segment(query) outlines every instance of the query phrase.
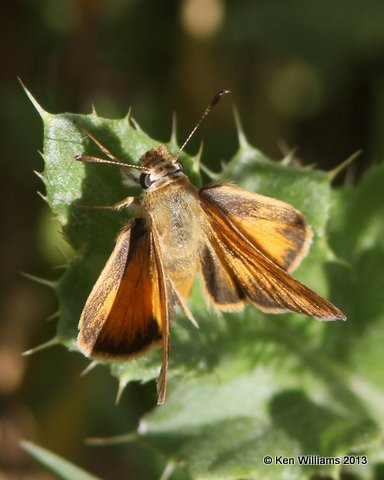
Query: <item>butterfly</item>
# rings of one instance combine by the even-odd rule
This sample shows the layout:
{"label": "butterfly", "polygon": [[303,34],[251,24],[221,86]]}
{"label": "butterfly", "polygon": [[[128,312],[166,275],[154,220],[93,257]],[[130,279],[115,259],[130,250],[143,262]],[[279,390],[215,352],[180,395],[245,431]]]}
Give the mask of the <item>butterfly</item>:
{"label": "butterfly", "polygon": [[196,323],[186,303],[196,274],[200,272],[207,299],[220,311],[242,310],[247,300],[266,313],[296,312],[323,320],[346,319],[341,310],[289,275],[306,255],[313,235],[302,212],[282,201],[246,191],[229,182],[217,183],[197,189],[185,174],[178,155],[201,122],[212,108],[227,91],[223,90],[216,94],[178,153],[174,156],[164,144],[148,150],[134,166],[120,162],[86,130],[80,127],[101,149],[110,159],[104,159],[81,154],[74,158],[78,161],[114,164],[120,166],[129,180],[143,189],[141,197],[128,197],[114,207],[118,208],[135,206],[136,218],[129,220],[118,236],[115,247],[88,298],[80,318],[78,344],[85,355],[98,359],[129,359],[142,354],[154,346],[162,346],[162,364],[157,384],[158,404],[165,402],[169,352],[170,326],[177,305],[193,323]]}

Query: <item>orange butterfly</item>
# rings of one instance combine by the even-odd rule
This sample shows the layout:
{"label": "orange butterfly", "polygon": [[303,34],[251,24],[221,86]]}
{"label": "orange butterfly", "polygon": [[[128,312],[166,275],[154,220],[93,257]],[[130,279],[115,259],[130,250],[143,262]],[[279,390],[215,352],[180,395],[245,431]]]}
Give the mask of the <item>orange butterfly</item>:
{"label": "orange butterfly", "polygon": [[[97,358],[118,359],[132,358],[157,345],[162,345],[162,366],[158,381],[158,404],[165,401],[169,350],[169,331],[176,304],[194,322],[186,303],[196,272],[201,271],[207,297],[220,311],[241,310],[247,299],[264,312],[273,313],[292,311],[323,319],[345,319],[345,315],[335,306],[289,275],[298,265],[308,250],[312,234],[302,213],[287,203],[243,190],[230,183],[214,184],[197,190],[184,173],[178,155],[172,155],[164,144],[153,148],[140,157],[139,165],[129,165],[120,162],[89,133],[82,129],[108,156],[109,160],[78,154],[76,161],[111,163],[123,167],[129,180],[143,187],[143,197],[129,197],[118,204],[116,208],[135,205],[139,215],[125,226],[119,235],[114,249],[98,280],[90,293],[80,319],[78,341],[81,349],[86,355]],[[184,147],[196,129],[211,109],[227,91],[223,90],[215,96],[180,150]]]}

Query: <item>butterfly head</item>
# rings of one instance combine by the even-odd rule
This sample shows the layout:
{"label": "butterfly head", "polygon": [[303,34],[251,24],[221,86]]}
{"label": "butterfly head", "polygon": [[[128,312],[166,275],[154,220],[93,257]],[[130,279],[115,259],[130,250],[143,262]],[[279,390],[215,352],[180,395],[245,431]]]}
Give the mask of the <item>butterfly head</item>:
{"label": "butterfly head", "polygon": [[164,145],[160,145],[149,150],[140,158],[140,165],[144,168],[140,174],[139,181],[143,189],[147,189],[154,185],[158,185],[165,182],[168,183],[174,179],[183,175],[183,168],[179,160],[178,156],[172,155],[169,151],[168,147]]}

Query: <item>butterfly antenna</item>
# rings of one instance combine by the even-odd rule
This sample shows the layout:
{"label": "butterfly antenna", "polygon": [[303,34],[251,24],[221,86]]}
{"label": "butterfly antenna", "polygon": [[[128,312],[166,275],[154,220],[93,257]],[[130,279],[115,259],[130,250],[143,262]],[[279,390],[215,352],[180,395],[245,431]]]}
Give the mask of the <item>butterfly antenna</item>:
{"label": "butterfly antenna", "polygon": [[222,90],[217,93],[216,93],[202,115],[200,119],[195,126],[182,145],[178,152],[177,157],[181,154],[180,153],[185,147],[195,132],[203,121],[208,115],[212,109],[220,100],[224,95],[230,93],[230,91],[228,90]]}
{"label": "butterfly antenna", "polygon": [[80,154],[75,156],[73,160],[85,163],[100,163],[111,164],[130,169],[136,169],[142,171],[146,169],[139,165],[126,164],[120,161],[103,145],[87,130],[81,125],[76,121],[75,124],[86,136],[90,138],[109,159],[109,160],[98,157],[88,155]]}

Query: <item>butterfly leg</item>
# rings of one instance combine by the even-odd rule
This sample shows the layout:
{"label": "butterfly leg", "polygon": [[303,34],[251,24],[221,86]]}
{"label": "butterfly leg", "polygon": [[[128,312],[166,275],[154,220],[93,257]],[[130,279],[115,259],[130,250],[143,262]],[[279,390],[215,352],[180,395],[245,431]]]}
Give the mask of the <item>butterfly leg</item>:
{"label": "butterfly leg", "polygon": [[128,207],[139,202],[140,201],[136,198],[138,197],[130,196],[113,205],[105,205],[107,206],[99,205],[89,205],[75,204],[76,209],[77,208],[85,209],[100,210],[109,210],[118,211],[126,207]]}

